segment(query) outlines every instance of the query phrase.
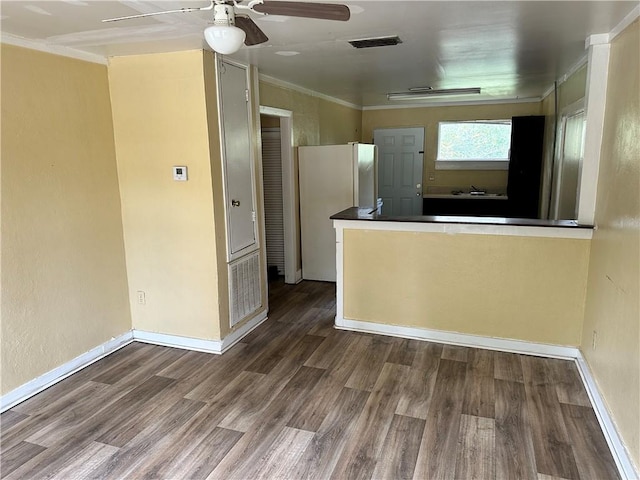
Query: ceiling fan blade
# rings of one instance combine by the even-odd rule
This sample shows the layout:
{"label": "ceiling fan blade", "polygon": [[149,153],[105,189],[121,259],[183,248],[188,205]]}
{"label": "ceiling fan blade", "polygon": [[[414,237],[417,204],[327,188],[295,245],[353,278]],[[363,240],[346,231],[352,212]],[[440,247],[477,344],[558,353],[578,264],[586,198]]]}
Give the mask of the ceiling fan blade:
{"label": "ceiling fan blade", "polygon": [[139,18],[161,15],[172,13],[183,13],[197,11],[204,11],[213,9],[214,1],[210,0],[210,5],[204,7],[188,8],[184,8],[172,10],[147,13],[126,16],[107,19],[102,20],[103,23]]}
{"label": "ceiling fan blade", "polygon": [[278,1],[264,0],[263,4],[257,4],[252,8],[257,12],[272,15],[277,15],[321,19],[345,21],[349,20],[350,16],[350,11],[347,5],[304,2],[286,1]]}
{"label": "ceiling fan blade", "polygon": [[266,35],[258,26],[252,19],[247,16],[235,15],[235,26],[243,30],[246,35],[245,42],[244,42],[246,46],[250,46],[260,44],[268,41],[268,37]]}

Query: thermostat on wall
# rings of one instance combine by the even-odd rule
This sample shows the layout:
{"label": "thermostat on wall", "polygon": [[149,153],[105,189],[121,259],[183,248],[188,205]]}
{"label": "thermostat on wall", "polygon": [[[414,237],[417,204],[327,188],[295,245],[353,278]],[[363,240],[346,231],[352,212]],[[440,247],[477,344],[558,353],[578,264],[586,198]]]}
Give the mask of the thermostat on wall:
{"label": "thermostat on wall", "polygon": [[187,167],[185,166],[173,166],[173,179],[176,181],[187,181]]}

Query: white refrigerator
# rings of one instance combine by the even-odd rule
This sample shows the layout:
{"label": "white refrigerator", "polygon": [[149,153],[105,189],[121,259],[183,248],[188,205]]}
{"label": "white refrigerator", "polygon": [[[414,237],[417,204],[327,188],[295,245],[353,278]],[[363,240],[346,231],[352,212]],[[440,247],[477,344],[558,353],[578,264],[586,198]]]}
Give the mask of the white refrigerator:
{"label": "white refrigerator", "polygon": [[377,198],[377,154],[375,145],[354,143],[345,145],[306,146],[298,147],[299,171],[300,211],[302,261],[302,277],[307,280],[336,281],[336,246],[335,233],[330,216],[352,206],[375,207]]}

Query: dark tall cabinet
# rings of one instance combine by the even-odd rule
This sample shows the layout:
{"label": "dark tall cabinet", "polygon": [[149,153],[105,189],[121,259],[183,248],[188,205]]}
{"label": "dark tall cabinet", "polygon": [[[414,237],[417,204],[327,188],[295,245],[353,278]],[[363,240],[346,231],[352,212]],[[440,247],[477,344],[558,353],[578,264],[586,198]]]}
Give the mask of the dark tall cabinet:
{"label": "dark tall cabinet", "polygon": [[512,117],[511,152],[509,167],[507,191],[510,217],[521,218],[538,218],[539,210],[543,152],[544,123],[545,116]]}

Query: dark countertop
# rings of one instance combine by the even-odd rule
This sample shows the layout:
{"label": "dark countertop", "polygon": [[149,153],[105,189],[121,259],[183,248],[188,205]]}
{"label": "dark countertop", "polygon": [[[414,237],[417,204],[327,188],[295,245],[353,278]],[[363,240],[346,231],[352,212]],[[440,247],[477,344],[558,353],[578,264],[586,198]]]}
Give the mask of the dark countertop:
{"label": "dark countertop", "polygon": [[450,193],[446,194],[436,193],[432,193],[428,194],[424,194],[423,197],[425,199],[438,199],[442,200],[446,199],[467,200],[484,200],[488,199],[493,200],[508,200],[508,196],[505,194],[478,194],[462,193],[456,194]]}
{"label": "dark countertop", "polygon": [[330,216],[332,220],[376,221],[451,224],[484,225],[522,226],[545,227],[579,228],[586,229],[591,229],[594,227],[587,225],[579,225],[575,220],[548,220],[517,218],[493,217],[457,216],[445,216],[441,215],[429,216],[386,216],[381,214],[373,207],[352,207]]}

